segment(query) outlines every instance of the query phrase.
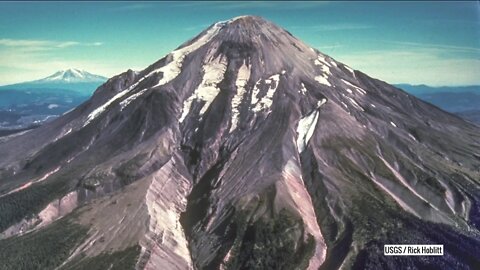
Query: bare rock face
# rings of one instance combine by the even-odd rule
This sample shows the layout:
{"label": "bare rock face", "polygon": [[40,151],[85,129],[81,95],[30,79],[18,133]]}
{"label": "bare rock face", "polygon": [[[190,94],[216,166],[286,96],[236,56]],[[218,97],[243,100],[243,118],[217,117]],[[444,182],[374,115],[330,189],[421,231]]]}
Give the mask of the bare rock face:
{"label": "bare rock face", "polygon": [[[479,227],[480,129],[386,83],[369,77],[309,47],[286,31],[259,17],[243,16],[213,25],[163,58],[140,72],[128,71],[110,79],[96,91],[92,98],[71,112],[35,130],[0,140],[0,183],[0,253],[6,269],[34,269],[34,265],[19,264],[18,252],[35,259],[35,267],[45,269],[111,269],[117,267],[137,269],[309,269],[420,268],[424,267],[473,269],[480,261],[475,251],[480,249]],[[445,257],[383,257],[383,244],[445,244]],[[51,250],[47,255],[25,246]]]}

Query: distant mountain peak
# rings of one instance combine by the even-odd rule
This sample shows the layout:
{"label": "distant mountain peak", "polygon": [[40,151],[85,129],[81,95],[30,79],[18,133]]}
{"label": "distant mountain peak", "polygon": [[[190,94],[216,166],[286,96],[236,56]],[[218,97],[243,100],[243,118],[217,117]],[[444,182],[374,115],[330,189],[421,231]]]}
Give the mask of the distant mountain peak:
{"label": "distant mountain peak", "polygon": [[58,71],[51,75],[40,80],[32,81],[32,83],[72,83],[93,82],[103,82],[107,80],[107,78],[99,75],[93,74],[84,70],[73,68]]}

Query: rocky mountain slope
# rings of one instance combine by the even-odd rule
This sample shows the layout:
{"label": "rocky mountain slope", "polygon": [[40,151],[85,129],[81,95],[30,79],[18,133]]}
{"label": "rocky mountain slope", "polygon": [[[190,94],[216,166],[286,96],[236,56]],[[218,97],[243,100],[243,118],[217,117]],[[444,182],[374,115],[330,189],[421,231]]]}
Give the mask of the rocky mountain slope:
{"label": "rocky mountain slope", "polygon": [[[2,139],[0,143],[0,221],[0,259],[3,269],[46,269],[396,269],[402,268],[472,269],[480,263],[476,250],[480,249],[479,227],[480,135],[479,128],[416,98],[386,83],[355,70],[308,46],[281,28],[259,17],[245,16],[216,23],[160,60],[140,72],[128,71],[112,78],[98,88],[91,99],[67,114],[35,130]],[[445,244],[445,255],[440,257],[383,257],[383,244]]]}

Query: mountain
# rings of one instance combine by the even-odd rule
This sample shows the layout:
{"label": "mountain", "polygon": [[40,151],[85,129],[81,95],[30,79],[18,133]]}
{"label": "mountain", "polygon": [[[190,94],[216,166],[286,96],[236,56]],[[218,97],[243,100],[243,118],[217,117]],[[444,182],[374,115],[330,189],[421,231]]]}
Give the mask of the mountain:
{"label": "mountain", "polygon": [[51,75],[42,79],[31,81],[8,85],[0,86],[0,92],[6,90],[14,89],[19,90],[46,89],[71,90],[85,95],[90,95],[100,85],[105,82],[108,78],[90,73],[86,71],[72,68],[70,69],[58,71]]}
{"label": "mountain", "polygon": [[480,109],[476,109],[478,110],[467,110],[459,112],[456,113],[456,114],[464,119],[465,119],[474,123],[480,124]]}
{"label": "mountain", "polygon": [[423,84],[419,85],[403,84],[395,84],[395,86],[404,90],[411,94],[416,95],[432,94],[439,93],[480,93],[480,85],[462,86],[441,86],[437,87],[429,86]]}
{"label": "mountain", "polygon": [[65,70],[61,70],[45,78],[29,82],[33,84],[54,83],[62,84],[67,83],[94,83],[98,82],[103,83],[108,79],[102,76],[96,75],[83,70],[75,69],[69,69]]}
{"label": "mountain", "polygon": [[470,86],[448,87],[432,87],[424,85],[417,85],[401,84],[396,86],[416,96],[421,99],[441,108],[446,111],[454,113],[467,120],[480,124],[480,118],[477,116],[480,115],[480,86]]}
{"label": "mountain", "polygon": [[[72,111],[34,130],[0,138],[0,218],[0,259],[3,269],[274,269],[474,269],[479,265],[480,233],[480,128],[390,85],[351,68],[308,46],[285,30],[259,17],[243,16],[214,24],[161,59],[139,72],[129,70],[110,79],[98,88],[90,99]],[[444,244],[444,256],[383,256],[383,244]]]}
{"label": "mountain", "polygon": [[96,88],[106,81],[107,78],[76,69],[67,69],[69,70],[59,71],[50,76],[43,79],[27,82],[3,86],[0,86],[0,130],[8,129],[8,130],[28,128],[33,125],[38,125],[57,117],[62,114],[72,109],[88,99]]}

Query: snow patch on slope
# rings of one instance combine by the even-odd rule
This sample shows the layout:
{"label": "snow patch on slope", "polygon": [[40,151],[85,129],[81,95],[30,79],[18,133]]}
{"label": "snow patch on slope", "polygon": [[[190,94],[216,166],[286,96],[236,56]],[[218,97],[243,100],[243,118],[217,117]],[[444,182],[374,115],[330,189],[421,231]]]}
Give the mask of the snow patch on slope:
{"label": "snow patch on slope", "polygon": [[121,111],[122,110],[129,104],[134,100],[145,93],[145,92],[149,89],[145,88],[136,93],[132,95],[120,102],[121,107]]}
{"label": "snow patch on slope", "polygon": [[89,114],[83,126],[84,127],[88,125],[92,121],[104,112],[108,106],[109,106],[117,100],[118,100],[124,96],[129,92],[136,87],[141,80],[139,80],[139,81],[128,88],[118,93],[102,105],[98,107]]}
{"label": "snow patch on slope", "polygon": [[346,96],[346,95],[342,93],[341,95],[345,98],[348,99],[351,104],[356,108],[362,111],[364,111],[363,107],[360,106],[352,97]]}
{"label": "snow patch on slope", "polygon": [[304,96],[307,92],[307,89],[306,89],[304,84],[302,83],[301,82],[301,87],[299,92],[303,94]]}
{"label": "snow patch on slope", "polygon": [[[114,102],[127,94],[137,86],[140,82],[154,74],[162,73],[162,77],[154,87],[160,86],[165,84],[176,78],[181,71],[181,67],[184,59],[188,54],[209,42],[218,32],[224,24],[224,22],[219,22],[212,26],[206,33],[193,43],[180,49],[171,52],[172,61],[160,68],[154,70],[140,79],[135,84],[120,92],[113,97],[101,106],[97,108],[89,114],[84,126],[88,125],[90,122],[104,112],[106,108]],[[135,99],[146,91],[145,89],[136,94],[135,94],[129,99],[123,102],[122,109]]]}
{"label": "snow patch on slope", "polygon": [[211,27],[207,32],[196,41],[189,45],[174,51],[170,54],[173,59],[170,63],[152,72],[162,72],[163,76],[156,86],[163,85],[169,82],[175,78],[180,74],[183,61],[188,54],[196,50],[204,45],[209,42],[212,38],[216,36],[221,28],[225,25],[225,22],[218,22]]}
{"label": "snow patch on slope", "polygon": [[236,83],[237,92],[236,93],[232,100],[232,124],[230,128],[230,132],[231,132],[236,129],[239,119],[239,107],[240,105],[245,92],[245,87],[250,77],[250,68],[246,66],[245,62],[240,68],[238,72]]}
{"label": "snow patch on slope", "polygon": [[320,76],[315,76],[315,78],[314,79],[321,84],[329,86],[332,86],[328,80],[329,75],[331,75],[332,74],[330,70],[331,65],[326,59],[323,55],[319,54],[317,58],[314,62],[315,65],[320,66],[322,73],[322,75]]}
{"label": "snow patch on slope", "polygon": [[317,124],[319,114],[317,110],[316,110],[311,113],[305,117],[301,118],[298,124],[297,131],[298,134],[297,141],[298,152],[300,153],[304,151],[309,140],[313,134],[315,128],[316,122]]}
{"label": "snow patch on slope", "polygon": [[259,88],[258,88],[261,81],[261,80],[262,79],[258,80],[255,84],[253,89],[252,92],[251,104],[254,106],[259,100],[257,97],[260,91]]}
{"label": "snow patch on slope", "polygon": [[321,76],[315,76],[315,80],[321,84],[326,85],[331,87],[332,86],[327,79],[329,78],[324,74]]}
{"label": "snow patch on slope", "polygon": [[315,65],[321,66],[325,65],[327,66],[331,66],[331,64],[327,61],[326,60],[325,56],[324,56],[320,54],[318,54],[317,58],[314,62]]}
{"label": "snow patch on slope", "polygon": [[297,128],[297,144],[298,152],[300,153],[304,151],[308,143],[314,132],[319,115],[319,110],[318,112],[319,107],[323,105],[326,101],[326,99],[322,99],[317,105],[317,109],[312,112],[299,120]]}
{"label": "snow patch on slope", "polygon": [[329,67],[326,65],[322,65],[321,68],[322,72],[328,74],[328,75],[332,75],[332,74]]}
{"label": "snow patch on slope", "polygon": [[254,104],[253,112],[259,112],[267,109],[271,107],[273,101],[273,97],[275,93],[279,83],[279,74],[275,74],[277,75],[272,75],[272,76],[265,80],[265,83],[269,85],[269,87],[265,96],[258,99],[257,96],[259,92],[258,85],[258,81],[255,87],[253,92],[252,90],[252,104]]}
{"label": "snow patch on slope", "polygon": [[223,57],[219,56],[214,60],[210,63],[204,64],[203,69],[204,75],[201,83],[190,97],[184,102],[182,115],[179,120],[181,124],[182,123],[190,111],[191,105],[194,100],[200,100],[205,102],[202,106],[199,114],[200,118],[203,115],[220,91],[217,85],[223,80],[225,72],[227,68],[227,59]]}
{"label": "snow patch on slope", "polygon": [[353,69],[346,65],[343,66],[355,77],[355,74]]}
{"label": "snow patch on slope", "polygon": [[364,110],[353,98],[349,97],[348,98],[353,105],[362,111],[364,111]]}
{"label": "snow patch on slope", "polygon": [[324,98],[318,101],[317,102],[317,111],[320,107],[321,106],[327,102],[327,99]]}
{"label": "snow patch on slope", "polygon": [[349,82],[343,79],[342,78],[342,82],[343,82],[349,86],[353,88],[362,95],[365,95],[367,92],[363,89],[362,88],[352,84],[352,83]]}

